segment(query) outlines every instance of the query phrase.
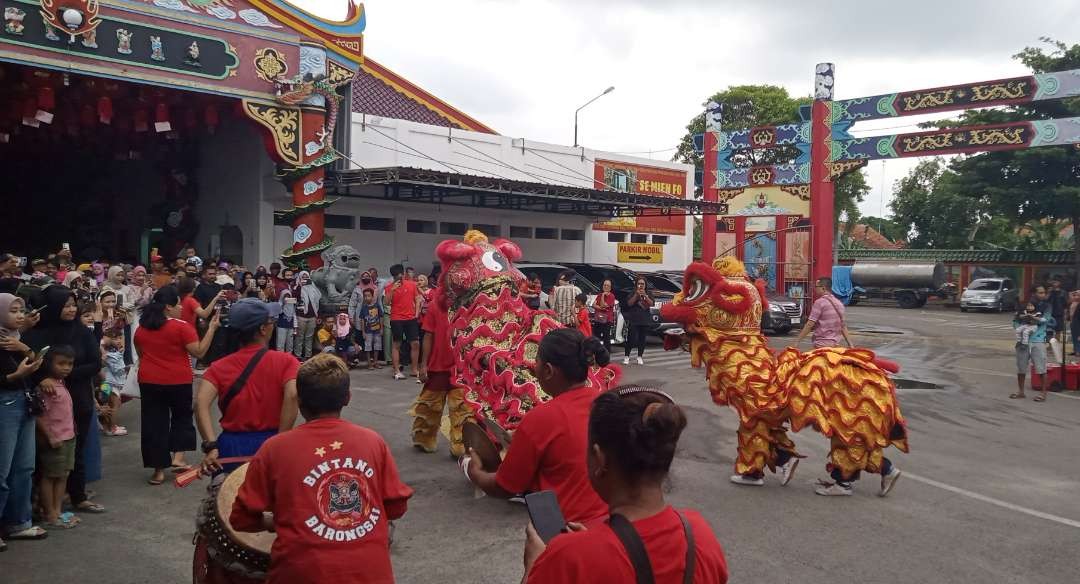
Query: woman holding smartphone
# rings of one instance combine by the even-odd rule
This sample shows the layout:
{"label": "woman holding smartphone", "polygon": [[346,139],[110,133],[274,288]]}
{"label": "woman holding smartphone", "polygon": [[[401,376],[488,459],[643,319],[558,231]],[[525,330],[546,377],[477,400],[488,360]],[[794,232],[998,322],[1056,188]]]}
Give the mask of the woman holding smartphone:
{"label": "woman holding smartphone", "polygon": [[630,365],[631,352],[633,348],[637,348],[637,364],[642,366],[647,335],[653,324],[651,314],[651,309],[654,303],[647,290],[645,279],[638,277],[635,283],[635,289],[627,301],[627,306],[621,310],[628,327],[628,334],[624,344],[625,350],[625,356],[623,364]]}
{"label": "woman holding smartphone", "polygon": [[632,584],[643,581],[667,584],[692,582],[725,584],[729,577],[723,551],[707,521],[696,511],[675,509],[665,501],[664,487],[681,433],[687,424],[686,416],[667,394],[657,389],[638,386],[623,386],[600,395],[593,402],[588,421],[587,479],[607,505],[607,520],[586,526],[576,523],[568,524],[568,533],[557,535],[545,545],[532,525],[528,525],[524,559],[527,584],[601,582],[613,584]]}
{"label": "woman holding smartphone", "polygon": [[589,409],[597,395],[596,389],[586,384],[588,368],[593,365],[602,366],[608,364],[609,354],[600,341],[594,337],[585,338],[576,328],[555,329],[545,335],[540,344],[537,357],[536,374],[542,388],[553,399],[535,407],[527,413],[516,430],[510,448],[496,473],[485,472],[479,459],[471,449],[462,460],[468,479],[490,496],[504,498],[527,492],[550,490],[555,492],[564,516],[569,521],[586,521],[605,516],[608,507],[589,483],[585,458]]}
{"label": "woman holding smartphone", "polygon": [[605,279],[602,284],[602,291],[596,297],[593,307],[595,311],[595,321],[593,325],[594,335],[602,341],[607,351],[611,351],[612,335],[616,321],[615,307],[617,303],[613,290],[613,285],[611,279]]}

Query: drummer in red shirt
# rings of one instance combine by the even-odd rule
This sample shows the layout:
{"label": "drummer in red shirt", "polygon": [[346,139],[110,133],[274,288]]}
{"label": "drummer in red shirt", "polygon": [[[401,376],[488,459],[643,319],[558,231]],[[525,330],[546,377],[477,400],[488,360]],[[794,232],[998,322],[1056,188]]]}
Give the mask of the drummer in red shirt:
{"label": "drummer in red shirt", "polygon": [[[297,417],[296,379],[299,362],[291,353],[269,350],[268,344],[274,332],[281,307],[279,303],[267,303],[254,298],[245,298],[234,303],[230,310],[227,331],[235,336],[241,349],[214,362],[203,375],[196,396],[195,414],[204,454],[203,470],[208,473],[221,470],[217,458],[253,456],[264,441],[276,434],[292,429]],[[211,409],[215,399],[222,414],[220,422],[222,433],[215,437]]]}
{"label": "drummer in red shirt", "polygon": [[388,542],[388,522],[404,515],[412,489],[400,481],[395,462],[384,440],[374,431],[341,419],[340,413],[350,400],[349,373],[345,362],[330,354],[320,354],[303,363],[296,378],[300,410],[307,422],[292,430],[268,439],[251,462],[233,507],[229,522],[237,531],[276,531],[267,583],[274,584],[313,582],[392,584],[394,580]]}
{"label": "drummer in red shirt", "polygon": [[636,386],[622,386],[595,398],[589,419],[588,478],[608,506],[609,520],[588,526],[568,524],[569,532],[557,535],[545,546],[532,526],[528,525],[525,552],[525,581],[529,584],[584,583],[629,584],[646,581],[662,584],[698,583],[725,584],[728,578],[726,561],[721,547],[708,523],[697,511],[675,509],[665,502],[663,486],[676,450],[678,439],[687,422],[682,410],[667,394],[655,389]]}
{"label": "drummer in red shirt", "polygon": [[472,482],[490,496],[508,498],[516,494],[544,490],[554,490],[565,518],[569,521],[582,522],[603,517],[607,512],[607,506],[590,484],[585,457],[587,446],[587,426],[590,407],[598,394],[596,389],[586,384],[588,369],[592,364],[603,366],[609,362],[609,353],[595,337],[586,338],[576,329],[565,328],[548,332],[540,343],[535,370],[542,389],[551,396],[551,400],[535,407],[527,413],[514,433],[510,447],[496,474],[484,471],[479,459],[471,450],[463,463]]}

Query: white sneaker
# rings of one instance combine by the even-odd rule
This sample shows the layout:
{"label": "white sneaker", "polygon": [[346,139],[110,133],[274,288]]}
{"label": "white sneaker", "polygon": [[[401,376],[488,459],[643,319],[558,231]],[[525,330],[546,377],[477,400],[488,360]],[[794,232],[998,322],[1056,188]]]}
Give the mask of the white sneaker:
{"label": "white sneaker", "polygon": [[777,471],[780,476],[782,486],[788,485],[794,475],[800,459],[793,456],[787,463],[777,468]]}
{"label": "white sneaker", "polygon": [[763,478],[755,478],[739,474],[735,474],[730,476],[730,481],[735,484],[750,486],[763,486],[764,482]]}
{"label": "white sneaker", "polygon": [[644,365],[644,361],[642,357],[638,356],[636,360],[638,365]]}
{"label": "white sneaker", "polygon": [[401,380],[406,379],[406,376],[400,372],[396,372],[394,375],[394,379],[397,380]]}
{"label": "white sneaker", "polygon": [[853,493],[853,488],[850,486],[844,486],[838,483],[819,481],[819,485],[815,490],[816,494],[824,496],[851,496]]}
{"label": "white sneaker", "polygon": [[629,356],[628,356],[624,358],[623,363],[625,365],[629,365],[631,361]]}
{"label": "white sneaker", "polygon": [[885,497],[891,492],[896,482],[900,477],[902,473],[895,465],[887,475],[883,475],[881,479],[881,488],[878,494],[879,497]]}

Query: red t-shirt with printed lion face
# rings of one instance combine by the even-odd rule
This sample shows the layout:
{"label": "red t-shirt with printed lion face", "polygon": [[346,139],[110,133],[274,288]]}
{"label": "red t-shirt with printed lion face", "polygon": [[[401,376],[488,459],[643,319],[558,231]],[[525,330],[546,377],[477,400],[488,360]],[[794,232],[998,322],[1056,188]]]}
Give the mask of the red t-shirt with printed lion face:
{"label": "red t-shirt with printed lion face", "polygon": [[230,516],[230,522],[237,530],[261,530],[263,511],[273,512],[277,537],[271,549],[271,564],[267,582],[271,584],[291,584],[300,582],[371,583],[393,584],[394,580],[388,544],[388,521],[402,517],[413,490],[401,481],[393,458],[384,440],[374,431],[337,418],[315,419],[266,441],[251,462]]}

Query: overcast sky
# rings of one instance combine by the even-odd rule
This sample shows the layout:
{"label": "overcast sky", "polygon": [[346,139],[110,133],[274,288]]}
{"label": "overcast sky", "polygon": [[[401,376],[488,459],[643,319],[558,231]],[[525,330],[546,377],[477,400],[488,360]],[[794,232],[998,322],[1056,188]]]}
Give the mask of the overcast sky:
{"label": "overcast sky", "polygon": [[[1038,44],[1040,35],[1080,43],[1080,3],[1075,0],[909,0],[903,3],[874,0],[759,0],[755,2],[710,0],[368,0],[364,53],[505,135],[562,144],[572,144],[574,110],[612,84],[617,89],[581,112],[579,142],[592,148],[669,159],[689,120],[710,94],[736,84],[776,84],[796,95],[810,95],[814,63],[828,61],[836,63],[836,97],[840,99],[1021,75],[1027,71],[1010,57],[1025,46]],[[863,214],[879,214],[883,178],[888,192],[914,161],[872,162],[867,177],[874,190],[862,206]],[[857,136],[911,131],[924,117],[867,122],[854,127]],[[293,0],[297,4],[331,17],[341,17],[349,0]]]}

